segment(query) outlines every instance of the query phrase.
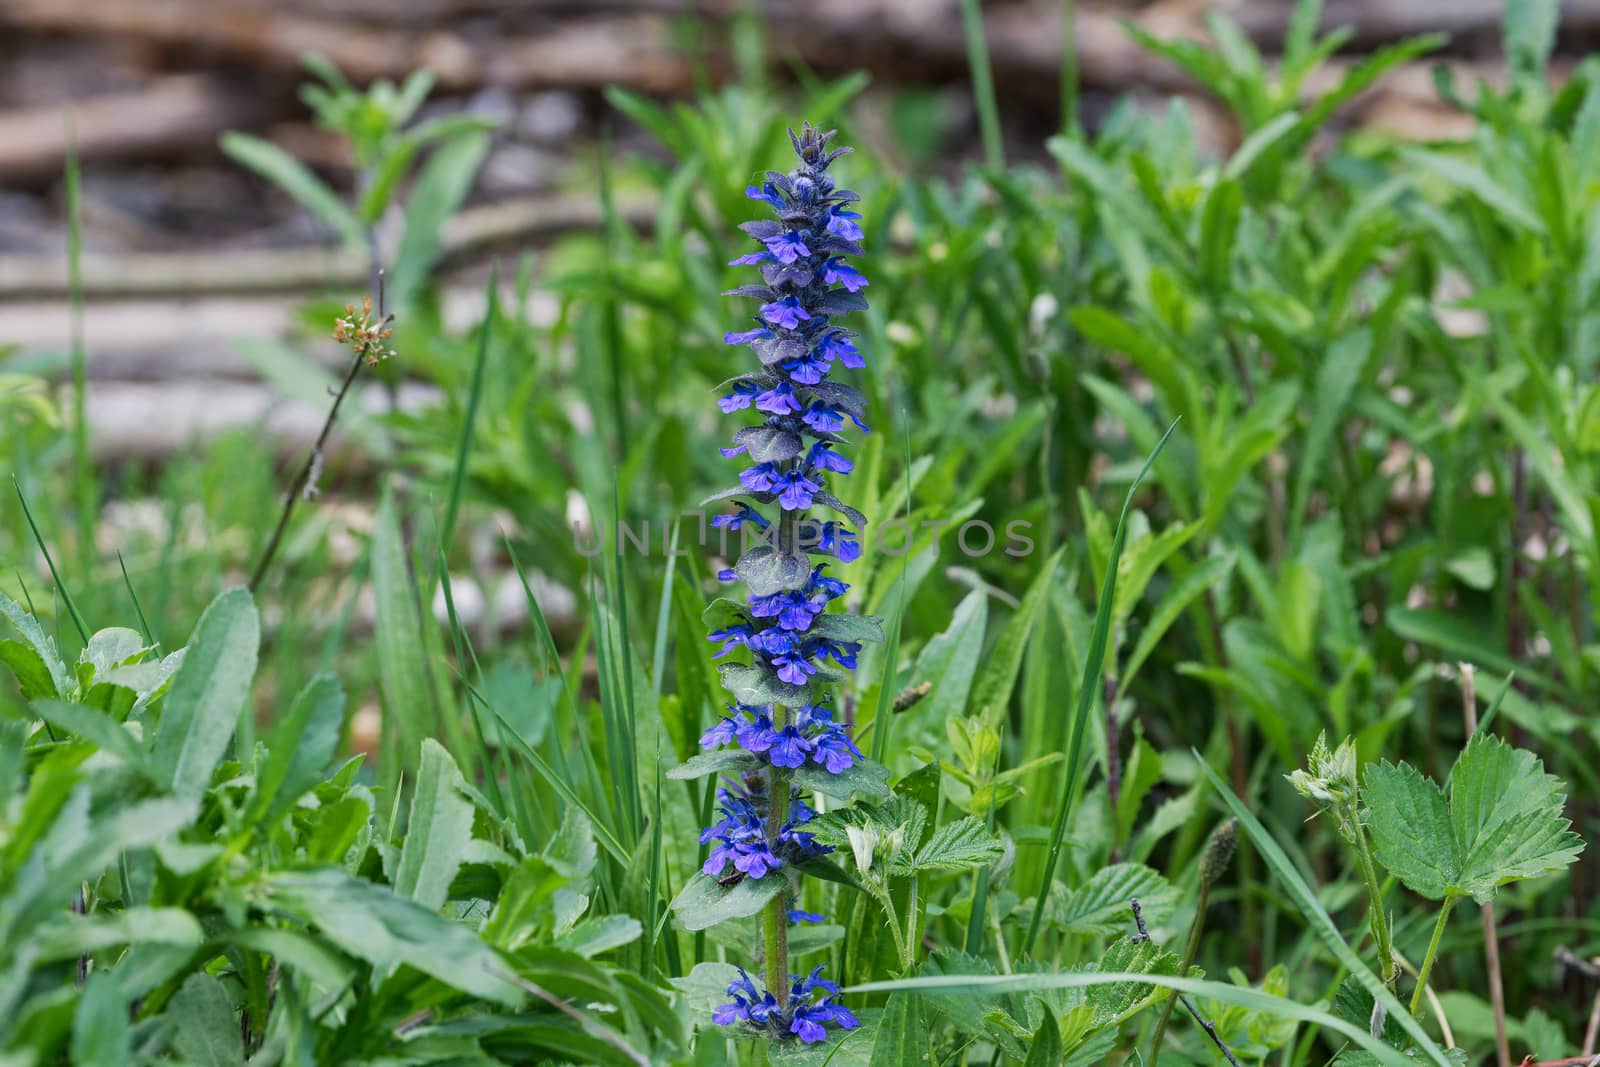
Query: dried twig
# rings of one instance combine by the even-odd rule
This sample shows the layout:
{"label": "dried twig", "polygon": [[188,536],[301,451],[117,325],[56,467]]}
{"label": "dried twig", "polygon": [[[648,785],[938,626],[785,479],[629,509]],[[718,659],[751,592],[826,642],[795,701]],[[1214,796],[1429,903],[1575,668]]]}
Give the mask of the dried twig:
{"label": "dried twig", "polygon": [[[1205,1018],[1198,1010],[1185,993],[1176,993],[1177,999],[1205,1031],[1216,1046],[1233,1067],[1241,1067],[1239,1062],[1217,1032],[1215,1023]],[[1151,939],[1142,915],[1142,908],[1137,898],[1132,898],[1130,904],[1138,932],[1135,941],[1150,941]],[[1158,1067],[1159,1048],[1152,1048],[1151,1057],[1151,1067]]]}
{"label": "dried twig", "polygon": [[346,396],[363,365],[374,364],[387,353],[383,348],[393,316],[385,311],[384,276],[381,268],[376,271],[377,303],[377,321],[370,321],[371,300],[366,301],[358,320],[354,308],[346,307],[350,317],[340,321],[334,336],[342,344],[349,344],[355,355],[335,396],[330,411],[306,461],[289,490],[277,523],[251,576],[248,587],[252,593],[257,590],[275,555],[296,505],[302,497],[312,499],[318,491],[317,482],[323,468],[324,450]]}

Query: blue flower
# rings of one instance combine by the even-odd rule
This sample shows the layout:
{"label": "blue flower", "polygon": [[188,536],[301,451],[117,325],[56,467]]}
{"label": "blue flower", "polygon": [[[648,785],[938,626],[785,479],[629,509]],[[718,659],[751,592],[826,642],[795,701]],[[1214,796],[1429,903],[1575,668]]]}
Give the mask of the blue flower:
{"label": "blue flower", "polygon": [[758,387],[747,381],[740,381],[735,383],[731,392],[722,397],[719,401],[719,406],[724,413],[729,413],[748,408],[760,391]]}
{"label": "blue flower", "polygon": [[758,410],[775,415],[784,415],[800,411],[802,406],[790,384],[786,382],[781,382],[756,397],[755,406]]}
{"label": "blue flower", "polygon": [[784,329],[796,329],[801,321],[809,321],[812,317],[811,313],[804,308],[795,296],[787,296],[763,305],[759,311],[765,320]]}
{"label": "blue flower", "polygon": [[861,547],[854,532],[835,522],[831,521],[823,524],[816,542],[816,550],[822,553],[836,556],[841,562],[848,563],[858,559],[861,554]]}
{"label": "blue flower", "polygon": [[770,251],[748,253],[728,262],[730,266],[745,266],[766,264],[776,262],[776,256]]}
{"label": "blue flower", "polygon": [[806,463],[815,469],[840,473],[850,473],[853,469],[853,462],[834,452],[827,443],[817,442],[811,446],[807,454]]}
{"label": "blue flower", "polygon": [[791,264],[801,257],[811,256],[811,252],[801,235],[792,231],[785,232],[763,239],[768,250],[780,263]]}
{"label": "blue flower", "polygon": [[770,521],[748,506],[741,503],[738,507],[738,512],[731,514],[720,514],[712,517],[710,523],[713,528],[726,529],[737,532],[744,524],[753,524],[759,529],[764,531],[771,525]]}
{"label": "blue flower", "polygon": [[854,293],[871,284],[867,278],[854,267],[841,258],[829,258],[824,265],[824,282],[829,285],[840,284],[849,292]]}
{"label": "blue flower", "polygon": [[813,430],[824,433],[831,433],[842,430],[846,416],[863,432],[870,432],[869,428],[856,416],[847,412],[843,409],[814,399],[802,416],[802,421]]}
{"label": "blue flower", "polygon": [[758,339],[763,339],[772,337],[771,331],[764,326],[756,329],[740,332],[730,332],[725,334],[724,339],[725,344],[732,345],[742,345]]}
{"label": "blue flower", "polygon": [[862,753],[842,727],[834,727],[815,737],[812,757],[813,761],[823,766],[831,774],[839,774],[848,769],[858,760],[863,758]]}
{"label": "blue flower", "polygon": [[826,226],[827,232],[851,241],[859,241],[864,237],[863,232],[858,224],[862,218],[861,214],[845,209],[841,206],[833,206]]}
{"label": "blue flower", "polygon": [[776,186],[769,181],[759,186],[751,185],[747,187],[745,193],[750,200],[758,202],[765,202],[780,212],[784,210],[786,206]]}
{"label": "blue flower", "polygon": [[700,737],[699,744],[701,748],[710,749],[734,742],[736,738],[739,724],[733,717],[723,717]]}
{"label": "blue flower", "polygon": [[772,491],[780,477],[780,473],[776,464],[771,462],[767,462],[746,469],[740,473],[739,477],[742,485],[753,492],[763,493]]}
{"label": "blue flower", "polygon": [[[816,674],[817,668],[800,655],[790,653],[773,657],[772,664],[781,680],[792,685],[804,685],[812,674]],[[798,767],[798,763],[792,765]]]}
{"label": "blue flower", "polygon": [[793,725],[788,725],[780,732],[769,753],[771,762],[776,765],[795,769],[803,765],[814,749],[814,744],[809,740]]}
{"label": "blue flower", "polygon": [[810,507],[815,494],[821,491],[821,486],[798,470],[791,470],[779,479],[775,479],[775,484],[781,484],[778,497],[780,505],[784,510],[795,511]]}
{"label": "blue flower", "polygon": [[714,658],[720,658],[730,652],[737,647],[747,644],[752,634],[752,627],[747,624],[739,624],[711,632],[707,639],[713,642],[720,641],[724,642],[720,650],[715,654]]}
{"label": "blue flower", "polygon": [[787,912],[787,919],[790,924],[799,924],[803,923],[816,924],[825,922],[825,916],[819,913],[813,913],[791,907]]}
{"label": "blue flower", "polygon": [[837,358],[845,367],[853,369],[863,369],[865,365],[864,358],[845,332],[840,330],[832,330],[825,334],[812,355],[828,363]]}

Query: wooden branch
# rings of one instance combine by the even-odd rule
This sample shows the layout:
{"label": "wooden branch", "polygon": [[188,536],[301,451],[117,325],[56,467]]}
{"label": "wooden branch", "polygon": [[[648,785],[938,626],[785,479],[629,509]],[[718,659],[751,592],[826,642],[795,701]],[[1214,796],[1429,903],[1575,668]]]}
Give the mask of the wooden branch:
{"label": "wooden branch", "polygon": [[[341,247],[292,248],[221,252],[86,254],[83,260],[84,293],[91,298],[123,296],[255,294],[361,288],[367,284],[366,255]],[[441,231],[439,270],[464,265],[494,250],[521,246],[578,230],[596,229],[603,223],[598,204],[591,199],[536,197],[510,200],[469,208],[447,221]],[[0,255],[0,301],[62,299],[69,294],[66,256]],[[654,205],[625,201],[618,206],[623,219],[643,229],[653,220]]]}
{"label": "wooden branch", "polygon": [[[72,104],[71,119],[79,159],[86,163],[135,158],[214,144],[219,134],[228,128],[257,124],[264,116],[264,101],[239,93],[217,76],[187,74],[162,77],[140,91],[88,98]],[[68,110],[55,105],[0,113],[0,185],[59,178],[68,149]]]}
{"label": "wooden branch", "polygon": [[[684,92],[694,87],[694,66],[672,40],[670,17],[654,14],[595,16],[553,21],[541,32],[475,37],[450,29],[398,28],[388,21],[326,18],[239,0],[117,0],[10,0],[0,8],[0,22],[24,30],[78,33],[125,38],[296,69],[304,52],[321,51],[358,81],[401,76],[423,65],[433,70],[445,90],[465,90],[490,85],[514,89],[557,87],[596,89],[614,84],[652,92]],[[963,79],[966,75],[965,41],[958,20],[918,5],[847,0],[810,0],[804,5],[769,3],[767,10],[780,64],[798,58],[825,74],[864,69],[893,80]],[[1061,35],[1059,4],[994,6],[983,15],[998,85],[1013,96],[1042,103],[1056,100]],[[1077,14],[1080,77],[1088,86],[1116,90],[1143,88],[1169,92],[1191,90],[1192,80],[1132,42],[1121,24],[1122,10],[1103,6],[1080,8]],[[706,28],[718,32],[725,24],[723,0],[685,1],[681,10],[697,12]],[[1354,61],[1339,59],[1328,64],[1329,77],[1340,76]],[[1425,67],[1405,85],[1427,83],[1427,96],[1434,95]],[[1464,74],[1482,76],[1489,68],[1466,65]],[[1159,20],[1151,28],[1167,34],[1176,28]],[[711,75],[724,73],[729,64],[713,61]],[[1586,9],[1600,0],[1570,0]]]}
{"label": "wooden branch", "polygon": [[650,15],[557,22],[536,36],[506,39],[497,36],[476,42],[452,30],[398,30],[383,22],[338,20],[232,0],[213,3],[182,0],[9,0],[0,9],[0,23],[24,30],[97,35],[139,41],[192,53],[203,51],[299,71],[301,57],[313,51],[325,55],[354,80],[364,82],[381,77],[397,78],[423,66],[433,71],[444,90],[464,90],[481,86],[599,88],[618,83],[649,91],[669,91],[690,85],[694,73],[688,58],[673,48],[666,20]]}

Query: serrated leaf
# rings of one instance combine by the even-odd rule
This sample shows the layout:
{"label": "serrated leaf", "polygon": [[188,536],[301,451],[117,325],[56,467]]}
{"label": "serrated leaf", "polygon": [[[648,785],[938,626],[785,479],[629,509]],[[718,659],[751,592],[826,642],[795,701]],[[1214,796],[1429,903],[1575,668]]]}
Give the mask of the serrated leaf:
{"label": "serrated leaf", "polygon": [[960,872],[986,865],[1000,855],[1004,848],[1002,840],[986,828],[984,822],[971,815],[957,821],[940,826],[916,854],[912,864],[917,871],[946,872]]}
{"label": "serrated leaf", "polygon": [[[1169,995],[1165,989],[1146,983],[1125,981],[1089,988],[1084,999],[1095,1011],[1097,1026],[1117,1025],[1149,1005]],[[1124,938],[1111,945],[1101,957],[1095,969],[1102,973],[1127,973],[1170,976],[1177,976],[1182,962],[1176,954],[1163,950],[1152,941]]]}
{"label": "serrated leaf", "polygon": [[730,887],[721,886],[717,879],[697,871],[670,905],[684,929],[690,931],[703,930],[722,922],[752,916],[761,911],[770,900],[784,890],[787,882],[781,873],[771,872],[759,879],[744,877]]}
{"label": "serrated leaf", "polygon": [[1159,923],[1171,911],[1177,896],[1175,888],[1159,873],[1139,863],[1119,863],[1100,868],[1081,886],[1068,892],[1062,900],[1060,918],[1065,928],[1074,933],[1104,935],[1125,928],[1130,919],[1129,901],[1137,897],[1148,922]]}
{"label": "serrated leaf", "polygon": [[1414,891],[1431,899],[1469,895],[1481,904],[1492,900],[1499,885],[1558,871],[1575,861],[1584,846],[1563,815],[1564,783],[1543,771],[1543,763],[1529,751],[1514,748],[1496,736],[1479,733],[1469,742],[1450,774],[1448,803],[1444,791],[1406,763],[1369,766],[1364,777],[1365,820],[1371,830],[1377,859]]}

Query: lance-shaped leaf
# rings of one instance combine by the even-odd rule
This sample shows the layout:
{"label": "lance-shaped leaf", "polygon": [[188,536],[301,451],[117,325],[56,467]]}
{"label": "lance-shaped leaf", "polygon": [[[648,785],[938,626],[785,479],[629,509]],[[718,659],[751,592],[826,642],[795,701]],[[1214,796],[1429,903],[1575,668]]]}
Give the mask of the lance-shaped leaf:
{"label": "lance-shaped leaf", "polygon": [[1530,752],[1510,746],[1496,736],[1479,733],[1469,742],[1448,778],[1449,795],[1410,765],[1381,763],[1367,768],[1364,778],[1365,819],[1372,833],[1378,860],[1412,890],[1431,899],[1470,895],[1481,904],[1491,901],[1499,885],[1557,871],[1574,862],[1584,845],[1562,813],[1565,798],[1562,780],[1544,772],[1542,762]]}

